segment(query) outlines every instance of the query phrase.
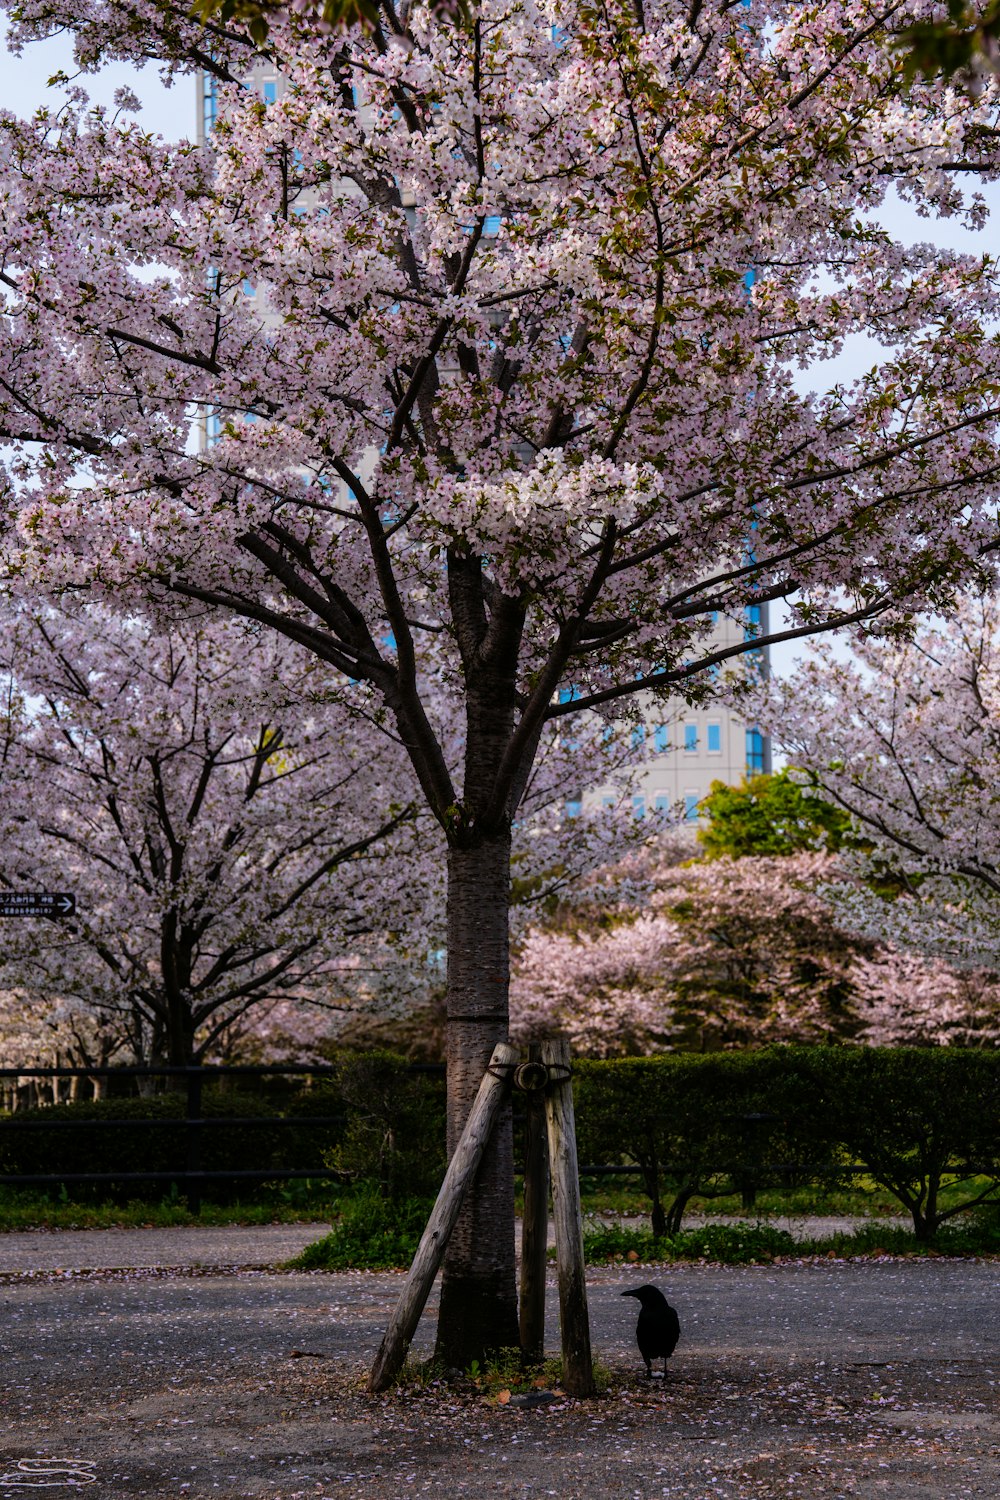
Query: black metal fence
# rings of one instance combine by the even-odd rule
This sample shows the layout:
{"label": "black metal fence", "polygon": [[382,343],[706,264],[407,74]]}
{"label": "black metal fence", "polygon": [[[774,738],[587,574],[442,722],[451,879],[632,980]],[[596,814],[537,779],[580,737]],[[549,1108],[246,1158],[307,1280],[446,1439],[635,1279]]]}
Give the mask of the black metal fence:
{"label": "black metal fence", "polygon": [[[334,1078],[337,1070],[331,1066],[277,1064],[252,1066],[179,1065],[0,1068],[0,1080],[49,1079],[99,1079],[120,1081],[162,1077],[184,1081],[184,1116],[141,1119],[45,1119],[46,1109],[30,1109],[30,1118],[19,1119],[19,1110],[3,1122],[2,1130],[58,1131],[117,1131],[183,1129],[185,1140],[184,1167],[173,1170],[0,1174],[0,1185],[18,1188],[105,1185],[176,1184],[184,1189],[189,1209],[196,1214],[200,1209],[203,1187],[210,1182],[230,1184],[286,1180],[343,1179],[343,1173],[325,1167],[206,1170],[201,1163],[204,1132],[220,1128],[274,1129],[345,1125],[345,1114],[246,1115],[203,1115],[202,1106],[203,1085],[206,1080],[278,1077]],[[444,1065],[411,1064],[410,1073],[444,1076]]]}
{"label": "black metal fence", "polygon": [[[206,1184],[231,1185],[294,1180],[345,1180],[343,1171],[319,1167],[295,1168],[288,1167],[208,1169],[202,1164],[205,1133],[224,1128],[283,1130],[287,1128],[344,1126],[348,1120],[347,1114],[242,1115],[204,1114],[202,1107],[203,1085],[207,1080],[281,1078],[334,1079],[338,1070],[334,1066],[290,1064],[263,1065],[116,1066],[0,1068],[0,1081],[102,1079],[120,1083],[160,1077],[183,1082],[184,1115],[155,1118],[46,1119],[47,1109],[18,1110],[3,1121],[0,1131],[133,1131],[182,1130],[184,1136],[183,1165],[171,1170],[22,1173],[0,1173],[0,1185],[16,1188],[38,1187],[175,1185],[183,1190],[190,1211],[198,1213]],[[636,1165],[580,1164],[580,1177],[642,1177],[642,1169]],[[411,1064],[408,1073],[444,1077],[444,1064]],[[805,1170],[802,1166],[784,1163],[760,1168],[779,1175]],[[775,1117],[756,1114],[739,1117],[747,1131]],[[862,1167],[840,1168],[849,1173],[865,1171]],[[515,1112],[515,1125],[522,1125],[524,1117]],[[669,1166],[661,1162],[660,1171],[669,1171]]]}

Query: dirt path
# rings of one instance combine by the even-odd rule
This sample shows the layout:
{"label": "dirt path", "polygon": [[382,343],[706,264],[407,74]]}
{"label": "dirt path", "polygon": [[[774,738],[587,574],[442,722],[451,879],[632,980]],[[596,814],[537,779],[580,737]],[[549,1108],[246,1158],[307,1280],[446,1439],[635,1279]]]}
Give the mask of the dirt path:
{"label": "dirt path", "polygon": [[[304,1500],[322,1496],[393,1500],[405,1495],[526,1497],[556,1496],[566,1500],[650,1500],[654,1497],[826,1500],[849,1495],[914,1500],[994,1500],[1000,1492],[1000,1354],[996,1264],[941,1261],[795,1264],[749,1268],[596,1269],[589,1280],[595,1349],[612,1373],[610,1394],[586,1404],[559,1400],[533,1411],[498,1405],[474,1391],[442,1387],[372,1400],[363,1394],[363,1375],[400,1282],[396,1276],[145,1271],[23,1274],[2,1277],[0,1497],[27,1495],[17,1461],[78,1460],[76,1468],[48,1474],[47,1495],[84,1487],[93,1500],[183,1496]],[[666,1383],[639,1378],[632,1334],[635,1304],[620,1301],[619,1291],[644,1279],[656,1279],[680,1310],[684,1335]],[[418,1350],[429,1351],[434,1327],[429,1315],[418,1332]]]}

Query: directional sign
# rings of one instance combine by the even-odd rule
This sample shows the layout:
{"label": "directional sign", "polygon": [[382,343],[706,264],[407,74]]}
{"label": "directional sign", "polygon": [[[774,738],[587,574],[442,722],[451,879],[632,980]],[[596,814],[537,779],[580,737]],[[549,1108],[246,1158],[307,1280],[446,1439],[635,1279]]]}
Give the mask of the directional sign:
{"label": "directional sign", "polygon": [[53,918],[65,918],[73,915],[76,907],[75,895],[59,893],[0,890],[0,917]]}

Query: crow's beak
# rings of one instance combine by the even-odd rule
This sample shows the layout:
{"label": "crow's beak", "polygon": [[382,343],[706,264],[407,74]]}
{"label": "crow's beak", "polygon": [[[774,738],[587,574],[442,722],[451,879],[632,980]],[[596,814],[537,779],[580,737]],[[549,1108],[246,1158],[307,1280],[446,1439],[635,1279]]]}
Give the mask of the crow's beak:
{"label": "crow's beak", "polygon": [[637,1297],[638,1295],[637,1291],[633,1290],[628,1290],[621,1293],[620,1295],[624,1297]]}

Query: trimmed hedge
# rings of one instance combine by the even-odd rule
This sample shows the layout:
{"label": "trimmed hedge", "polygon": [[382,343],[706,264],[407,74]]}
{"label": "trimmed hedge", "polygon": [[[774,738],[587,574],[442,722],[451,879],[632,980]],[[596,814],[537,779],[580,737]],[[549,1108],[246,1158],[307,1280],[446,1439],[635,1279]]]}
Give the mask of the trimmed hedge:
{"label": "trimmed hedge", "polygon": [[[819,1049],[812,1049],[805,1065],[814,1087],[817,1113],[828,1138],[848,1158],[864,1164],[870,1176],[894,1195],[911,1216],[917,1241],[931,1242],[942,1224],[957,1214],[1000,1197],[1000,1053],[951,1049]],[[943,1210],[939,1200],[943,1182],[988,1177],[989,1187],[969,1193],[960,1203]]]}
{"label": "trimmed hedge", "polygon": [[[254,1092],[204,1085],[199,1117],[207,1121],[224,1117],[291,1120],[315,1115],[332,1118],[335,1123],[266,1125],[208,1125],[197,1132],[200,1171],[336,1171],[343,1182],[375,1182],[384,1198],[436,1193],[445,1169],[445,1079],[412,1074],[405,1059],[384,1051],[344,1055],[333,1079],[308,1089],[275,1088]],[[109,1098],[57,1105],[0,1118],[0,1175],[49,1175],[87,1173],[181,1173],[187,1168],[189,1131],[184,1124],[186,1097],[179,1091],[142,1098]],[[124,1182],[72,1185],[72,1197],[82,1201],[105,1197],[160,1197],[169,1184]],[[201,1195],[209,1200],[226,1201],[259,1193],[260,1181],[230,1183],[206,1182]],[[120,1129],[87,1127],[106,1120],[123,1122]]]}
{"label": "trimmed hedge", "polygon": [[[598,1163],[636,1163],[651,1201],[654,1234],[676,1233],[690,1196],[743,1190],[745,1203],[755,1186],[813,1181],[830,1185],[849,1179],[848,1167],[861,1166],[911,1214],[917,1239],[929,1243],[942,1223],[962,1211],[1000,1199],[1000,1052],[948,1049],[774,1048],[753,1052],[580,1062],[575,1065],[575,1090],[581,1159]],[[939,1200],[943,1183],[986,1177],[988,1185],[975,1184],[960,1203],[942,1210]]]}

